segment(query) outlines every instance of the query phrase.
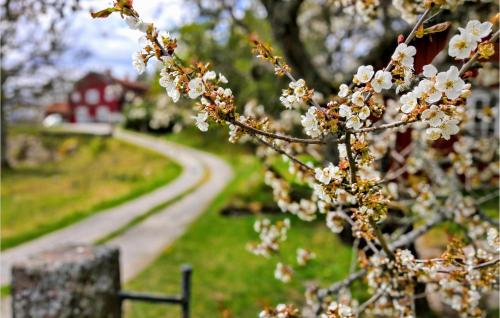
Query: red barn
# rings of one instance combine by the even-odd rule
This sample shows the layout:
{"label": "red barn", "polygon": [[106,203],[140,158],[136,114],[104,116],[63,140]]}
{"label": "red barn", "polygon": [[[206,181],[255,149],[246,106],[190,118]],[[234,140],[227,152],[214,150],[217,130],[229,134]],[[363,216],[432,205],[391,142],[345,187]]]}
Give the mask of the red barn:
{"label": "red barn", "polygon": [[137,97],[142,96],[149,89],[146,85],[136,82],[125,80],[116,79],[109,74],[103,74],[91,72],[75,83],[73,90],[69,95],[69,103],[71,112],[70,117],[70,122],[119,122],[122,118],[122,109],[125,104],[132,101]]}

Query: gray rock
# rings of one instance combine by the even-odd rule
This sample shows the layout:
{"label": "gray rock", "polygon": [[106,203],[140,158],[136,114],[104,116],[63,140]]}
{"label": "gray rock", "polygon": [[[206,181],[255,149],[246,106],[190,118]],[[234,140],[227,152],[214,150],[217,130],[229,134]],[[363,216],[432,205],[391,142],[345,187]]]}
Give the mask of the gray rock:
{"label": "gray rock", "polygon": [[13,317],[22,318],[26,317],[35,318],[41,317],[46,318],[86,317],[99,318],[117,318],[121,316],[120,300],[117,295],[120,289],[119,250],[110,246],[68,245],[40,253],[21,263],[15,264],[12,269],[12,301]]}

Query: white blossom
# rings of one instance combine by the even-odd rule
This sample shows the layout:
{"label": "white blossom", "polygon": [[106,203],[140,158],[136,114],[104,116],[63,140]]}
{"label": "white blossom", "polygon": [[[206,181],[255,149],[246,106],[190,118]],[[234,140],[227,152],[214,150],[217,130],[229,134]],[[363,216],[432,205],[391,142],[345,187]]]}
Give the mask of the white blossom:
{"label": "white blossom", "polygon": [[315,168],[315,178],[320,182],[326,185],[330,183],[332,179],[337,182],[341,181],[342,179],[342,174],[340,169],[332,163],[329,163],[329,165],[323,169],[319,168]]}
{"label": "white blossom", "polygon": [[492,227],[487,230],[487,241],[488,245],[496,251],[500,251],[500,243],[499,239],[498,230]]}
{"label": "white blossom", "polygon": [[402,96],[401,96],[400,100],[401,106],[401,111],[406,114],[410,113],[414,110],[418,103],[417,98],[413,92],[410,92],[406,94]]}
{"label": "white blossom", "polygon": [[434,81],[427,79],[423,79],[418,85],[414,91],[414,92],[417,97],[422,99],[424,96],[426,102],[431,104],[436,102],[440,100],[442,96],[442,92],[436,89]]}
{"label": "white blossom", "polygon": [[141,20],[135,17],[129,16],[125,16],[124,20],[126,22],[130,29],[142,31],[140,32],[146,32],[150,24],[142,22]]}
{"label": "white blossom", "polygon": [[453,119],[444,120],[442,124],[440,126],[441,131],[441,135],[444,139],[449,140],[451,136],[456,134],[460,131],[458,125],[459,121],[455,119],[451,118]]}
{"label": "white blossom", "polygon": [[373,66],[369,65],[365,66],[360,66],[357,71],[357,73],[355,76],[356,79],[361,83],[365,83],[369,82],[372,77],[374,73]]}
{"label": "white blossom", "polygon": [[192,117],[196,120],[195,121],[196,126],[200,131],[205,132],[207,131],[209,126],[207,122],[206,121],[208,118],[208,113],[203,111],[203,112],[198,113],[198,115]]}
{"label": "white blossom", "polygon": [[219,82],[224,84],[228,83],[228,81],[226,77],[221,73],[219,73]]}
{"label": "white blossom", "polygon": [[339,108],[339,116],[342,117],[348,118],[352,115],[352,111],[350,107],[344,104],[341,104]]}
{"label": "white blossom", "polygon": [[300,102],[299,101],[295,95],[290,95],[286,96],[281,96],[280,98],[280,102],[288,109],[296,108],[300,106]]}
{"label": "white blossom", "polygon": [[449,99],[453,100],[459,97],[461,93],[465,86],[465,82],[460,78],[458,68],[455,66],[451,66],[447,72],[441,72],[437,74],[436,79],[436,88],[440,91],[444,93]]}
{"label": "white blossom", "polygon": [[175,104],[180,98],[181,94],[175,83],[173,83],[166,88],[167,92],[167,94],[172,100]]}
{"label": "white blossom", "polygon": [[328,228],[334,233],[338,233],[342,232],[344,225],[344,220],[339,213],[335,212],[328,212],[326,218],[326,223]]}
{"label": "white blossom", "polygon": [[339,88],[339,91],[338,96],[344,98],[348,96],[349,92],[349,87],[345,84],[341,84]]}
{"label": "white blossom", "polygon": [[448,50],[448,54],[452,57],[459,59],[464,59],[469,58],[473,50],[475,50],[477,46],[477,42],[465,33],[461,33],[463,34],[458,34],[453,36],[450,41]]}
{"label": "white blossom", "polygon": [[416,50],[414,46],[409,46],[404,43],[400,43],[393,54],[391,58],[395,61],[399,63],[403,66],[409,68],[413,68],[414,58],[415,53],[416,55]]}
{"label": "white blossom", "polygon": [[276,279],[286,283],[290,282],[291,278],[292,278],[293,272],[292,268],[280,262],[278,263],[277,263],[274,275]]}
{"label": "white blossom", "polygon": [[295,82],[291,82],[289,85],[289,86],[293,91],[294,95],[298,98],[300,98],[306,95],[307,92],[305,82],[303,79],[300,79]]}
{"label": "white blossom", "polygon": [[363,106],[364,104],[364,98],[363,94],[359,91],[357,91],[352,94],[351,101],[352,103],[358,106]]}
{"label": "white blossom", "polygon": [[365,107],[362,107],[358,114],[359,119],[364,120],[365,120],[369,117],[371,112],[370,113],[370,108],[367,106],[363,106]]}
{"label": "white blossom", "polygon": [[146,68],[146,65],[144,61],[144,59],[141,52],[136,52],[132,57],[132,63],[135,68],[139,74],[145,73],[144,72]]}
{"label": "white blossom", "polygon": [[364,125],[358,116],[351,116],[347,121],[346,123],[346,127],[350,129],[354,129],[357,130],[359,129]]}
{"label": "white blossom", "polygon": [[401,262],[401,264],[404,266],[409,267],[414,264],[413,263],[415,259],[413,255],[410,250],[405,249],[398,252]]}
{"label": "white blossom", "polygon": [[203,76],[203,80],[206,81],[212,80],[216,79],[217,76],[215,72],[213,71],[210,71],[206,72]]}
{"label": "white blossom", "polygon": [[316,116],[317,108],[313,106],[309,108],[307,113],[306,114],[301,116],[301,123],[305,130],[306,134],[313,138],[316,138],[321,136],[321,131]]}
{"label": "white blossom", "polygon": [[436,105],[432,105],[431,107],[427,109],[422,113],[421,117],[423,121],[428,123],[431,127],[436,127],[440,126],[442,122],[445,115]]}
{"label": "white blossom", "polygon": [[436,67],[431,64],[430,64],[423,66],[423,75],[428,78],[432,78],[432,77],[436,76],[436,75],[438,71],[437,71]]}
{"label": "white blossom", "polygon": [[379,93],[384,89],[390,89],[392,85],[392,74],[389,72],[381,70],[380,70],[376,72],[371,84],[375,92]]}
{"label": "white blossom", "polygon": [[428,138],[428,139],[432,140],[436,140],[440,138],[441,134],[441,130],[440,128],[436,128],[433,127],[426,129],[426,134]]}
{"label": "white blossom", "polygon": [[475,41],[479,41],[487,36],[491,33],[492,29],[492,23],[487,21],[482,23],[480,21],[476,20],[471,20],[473,21],[469,21],[465,29],[465,30],[460,28],[459,30],[466,33],[471,39]]}
{"label": "white blossom", "polygon": [[298,248],[297,251],[297,257],[296,255],[297,263],[301,266],[303,266],[307,264],[308,262],[316,257],[315,253],[303,248]]}
{"label": "white blossom", "polygon": [[197,98],[205,92],[205,86],[201,78],[197,77],[189,81],[188,86],[189,90],[188,95],[191,99],[195,99]]}

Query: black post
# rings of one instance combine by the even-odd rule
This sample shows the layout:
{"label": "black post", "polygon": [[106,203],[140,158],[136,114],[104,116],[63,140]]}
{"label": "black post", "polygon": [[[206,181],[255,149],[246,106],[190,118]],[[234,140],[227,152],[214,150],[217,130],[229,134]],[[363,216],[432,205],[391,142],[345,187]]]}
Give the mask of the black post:
{"label": "black post", "polygon": [[181,271],[182,269],[182,318],[189,318],[190,314],[190,303],[191,285],[191,281],[192,269],[190,265],[183,265]]}

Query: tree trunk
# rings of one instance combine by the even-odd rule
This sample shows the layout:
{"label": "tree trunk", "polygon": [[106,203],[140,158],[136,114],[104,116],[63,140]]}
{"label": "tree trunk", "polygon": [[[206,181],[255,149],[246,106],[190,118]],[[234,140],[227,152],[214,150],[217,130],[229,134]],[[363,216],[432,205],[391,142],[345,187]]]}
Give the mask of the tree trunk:
{"label": "tree trunk", "polygon": [[5,74],[2,78],[2,86],[0,92],[1,96],[0,103],[0,140],[1,138],[0,149],[1,164],[0,168],[2,171],[9,168],[10,166],[7,159],[7,126],[6,113],[5,109],[6,107],[6,103],[4,91],[4,80]]}
{"label": "tree trunk", "polygon": [[314,66],[311,58],[305,48],[300,38],[300,29],[297,23],[297,18],[300,6],[304,0],[279,1],[277,0],[262,0],[268,14],[267,19],[271,25],[274,38],[280,45],[287,61],[297,75],[305,80],[310,87],[324,94],[329,94],[333,92],[333,87],[328,81],[324,80]]}

